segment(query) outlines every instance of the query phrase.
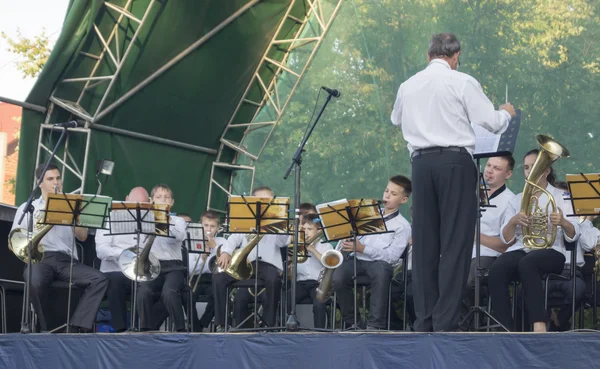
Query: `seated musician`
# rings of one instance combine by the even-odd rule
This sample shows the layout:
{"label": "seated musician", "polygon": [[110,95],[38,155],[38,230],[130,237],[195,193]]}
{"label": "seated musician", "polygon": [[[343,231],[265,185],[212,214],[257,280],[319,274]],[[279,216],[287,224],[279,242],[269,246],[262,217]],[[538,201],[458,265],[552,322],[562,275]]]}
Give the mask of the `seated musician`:
{"label": "seated musician", "polygon": [[[185,221],[178,216],[170,215],[169,237],[156,237],[152,245],[151,252],[159,259],[161,269],[158,277],[151,281],[139,283],[138,290],[137,309],[139,314],[141,331],[158,330],[164,318],[158,312],[163,303],[174,324],[174,329],[178,332],[186,332],[184,312],[182,306],[182,298],[181,294],[186,284],[185,267],[182,261],[181,245],[187,234]],[[151,191],[150,195],[152,203],[174,205],[174,198],[172,190],[165,184],[157,184]],[[142,245],[145,245],[147,236],[142,236]]]}
{"label": "seated musician", "polygon": [[[569,321],[572,314],[573,288],[571,277],[571,251],[567,250],[565,254],[566,261],[563,272],[561,274],[565,279],[552,279],[549,281],[548,292],[549,295],[555,292],[559,292],[562,297],[561,305],[557,312],[552,311],[550,321],[550,329],[553,331],[566,331],[570,329]],[[592,251],[596,245],[596,232],[600,232],[592,226],[591,222],[595,217],[589,216],[580,225],[580,236],[576,246],[576,269],[575,273],[576,277],[575,302],[576,309],[579,309],[580,303],[585,296],[586,284],[582,272],[582,268],[585,264],[584,255],[584,251]],[[565,197],[570,197],[567,184],[564,182],[556,182],[555,187],[565,192]]]}
{"label": "seated musician", "polygon": [[[288,246],[289,235],[265,235],[250,253],[247,260],[253,263],[254,271],[258,268],[258,281],[265,286],[264,297],[265,301],[263,305],[264,311],[263,321],[267,326],[272,327],[276,324],[277,309],[280,298],[282,281],[280,274],[283,269],[282,258],[280,248]],[[237,280],[225,272],[213,274],[213,291],[215,302],[215,322],[218,332],[226,331],[225,322],[225,305],[227,297],[226,287]],[[221,254],[217,262],[221,268],[227,268],[231,261],[231,256],[236,248],[244,248],[255,235],[238,233],[230,236],[227,243],[221,249]],[[248,305],[253,298],[250,293],[245,293],[241,290],[236,294],[234,317],[237,324],[241,323],[248,315]],[[260,187],[253,190],[252,195],[264,198],[271,198],[275,195],[269,187]]]}
{"label": "seated musician", "polygon": [[[72,333],[91,331],[96,318],[97,311],[104,296],[108,283],[104,275],[95,269],[81,263],[78,258],[74,244],[76,239],[82,242],[87,239],[88,228],[61,226],[54,226],[44,235],[39,244],[44,253],[41,262],[32,263],[30,289],[31,303],[38,318],[41,332],[55,328],[48,325],[48,294],[50,285],[54,280],[68,282],[70,277],[71,253],[75,251],[73,258],[72,281],[74,285],[83,288],[83,292],[76,307],[71,316],[68,331]],[[62,193],[62,185],[61,172],[55,164],[50,164],[40,185],[41,196],[32,202],[33,210],[34,237],[37,228],[43,226],[36,224],[43,219],[43,212],[47,202],[49,193]],[[18,223],[25,209],[24,203],[17,210],[11,230],[17,228],[27,228],[30,214],[26,214],[22,221]],[[36,169],[36,179],[40,178],[44,168],[43,164]],[[28,270],[26,266],[24,273],[24,277],[27,282]]]}
{"label": "seated musician", "polygon": [[202,317],[198,320],[195,308],[193,309],[194,323],[194,331],[199,332],[208,327],[214,316],[215,312],[212,284],[212,272],[209,267],[209,258],[216,257],[217,249],[227,243],[226,239],[222,237],[214,237],[219,229],[220,219],[219,214],[211,210],[207,210],[201,214],[201,223],[207,238],[206,245],[207,251],[209,250],[211,254],[200,254],[190,253],[188,257],[189,259],[189,270],[191,281],[191,287],[195,286],[198,278],[200,279],[196,289],[193,293],[193,297],[192,301],[195,303],[200,295],[205,295],[207,299],[207,304]]}
{"label": "seated musician", "polygon": [[[579,226],[576,219],[565,218],[563,214],[572,214],[570,202],[563,199],[563,192],[555,188],[552,184],[555,180],[553,169],[549,167],[536,178],[531,178],[537,181],[537,185],[546,190],[555,200],[558,210],[548,215],[547,227],[557,226],[556,237],[553,244],[544,249],[527,248],[524,243],[522,227],[533,225],[533,219],[525,213],[520,211],[521,207],[522,193],[512,198],[506,208],[501,233],[501,239],[506,244],[515,243],[500,255],[492,265],[489,272],[488,283],[494,317],[508,329],[513,331],[516,327],[511,313],[511,305],[509,291],[509,286],[512,281],[521,281],[526,309],[530,320],[533,324],[534,332],[547,332],[546,326],[548,317],[544,305],[543,275],[547,273],[555,273],[560,274],[563,270],[565,262],[565,250],[564,241],[575,242],[579,236]],[[527,179],[540,151],[531,150],[524,156],[524,174]],[[549,201],[548,196],[540,191],[534,191],[540,209],[546,209],[546,205]],[[526,199],[530,204],[532,200]]]}
{"label": "seated musician", "polygon": [[[96,231],[95,240],[97,257],[101,260],[100,269],[104,274],[108,280],[107,298],[108,302],[108,307],[111,314],[111,325],[116,332],[122,332],[126,330],[126,309],[127,295],[131,295],[132,281],[122,273],[118,263],[119,258],[122,252],[126,249],[137,246],[137,236],[132,234],[116,235],[110,235],[109,229],[100,229]],[[142,187],[134,187],[126,197],[126,201],[130,202],[147,203],[149,199],[148,192]]]}
{"label": "seated musician", "polygon": [[[393,272],[393,265],[399,261],[407,245],[411,235],[411,227],[407,220],[399,213],[400,206],[408,201],[411,191],[411,182],[407,177],[399,175],[390,178],[383,195],[383,215],[387,229],[393,232],[375,235],[359,236],[356,241],[357,259],[357,276],[365,275],[369,277],[371,293],[369,315],[366,329],[387,329],[388,294]],[[333,286],[340,304],[343,320],[349,328],[354,323],[353,280],[354,274],[352,256],[336,269],[333,275]],[[352,252],[354,248],[353,240],[341,240],[341,251]]]}
{"label": "seated musician", "polygon": [[[403,274],[401,270],[397,272],[393,279],[391,290],[391,299],[392,303],[405,299],[404,303],[406,304],[406,312],[408,320],[406,326],[413,330],[412,327],[416,318],[414,306],[412,275],[412,252],[413,250],[412,235],[405,251],[407,253],[406,260],[406,265],[401,267],[407,267],[406,279],[406,292],[404,291],[405,287],[403,279]],[[390,330],[402,330],[402,321],[396,309],[392,304],[390,319]],[[412,205],[409,212],[412,219]]]}
{"label": "seated musician", "polygon": [[[486,198],[493,207],[484,207],[481,213],[480,236],[480,268],[482,268],[482,275],[485,275],[497,257],[503,253],[510,246],[503,243],[500,237],[500,233],[504,211],[508,203],[515,195],[506,185],[506,181],[511,177],[515,162],[513,156],[506,156],[502,157],[493,157],[488,159],[483,173],[488,190]],[[473,246],[472,257],[464,299],[465,308],[463,313],[467,313],[469,308],[474,305],[475,299],[475,282],[477,269],[476,250],[476,241]]]}
{"label": "seated musician", "polygon": [[[325,269],[321,261],[321,257],[324,252],[333,248],[329,243],[323,242],[320,240],[306,246],[309,256],[305,262],[297,264],[296,293],[296,304],[309,297],[313,305],[314,328],[326,328],[326,304],[318,300],[316,296],[320,273]],[[318,214],[308,214],[302,217],[302,228],[305,233],[305,241],[314,238],[321,229]],[[288,308],[291,304],[291,290],[288,290]]]}

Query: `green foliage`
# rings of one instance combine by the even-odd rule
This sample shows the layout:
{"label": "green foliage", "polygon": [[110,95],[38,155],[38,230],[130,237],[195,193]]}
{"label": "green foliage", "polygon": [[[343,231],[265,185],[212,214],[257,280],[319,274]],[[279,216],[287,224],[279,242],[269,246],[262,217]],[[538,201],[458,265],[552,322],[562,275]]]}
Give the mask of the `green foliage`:
{"label": "green foliage", "polygon": [[[535,135],[541,133],[551,135],[571,150],[572,158],[559,160],[555,166],[559,174],[598,171],[600,167],[592,155],[597,146],[595,139],[599,134],[597,118],[600,114],[600,107],[592,97],[600,93],[600,50],[595,41],[599,35],[599,3],[582,0],[426,0],[349,0],[344,2],[334,23],[258,162],[255,185],[271,185],[278,195],[292,195],[293,180],[283,181],[283,175],[311,117],[318,88],[323,85],[340,89],[342,96],[330,103],[309,142],[303,164],[302,201],[324,202],[342,198],[379,197],[390,175],[411,173],[408,151],[400,130],[390,124],[390,116],[399,84],[427,65],[426,55],[429,39],[434,32],[454,32],[462,42],[461,71],[476,77],[496,107],[504,101],[507,84],[510,101],[522,111],[522,124],[515,154],[517,163],[516,174],[509,184],[515,192],[520,192],[523,182],[521,158],[526,151],[537,146]],[[258,151],[266,135],[257,130],[245,142],[252,151]],[[321,94],[317,110],[325,97]],[[243,188],[250,187],[247,177]]]}
{"label": "green foliage", "polygon": [[2,38],[6,39],[9,45],[7,50],[17,55],[19,58],[16,64],[18,70],[22,72],[24,78],[28,77],[33,78],[37,77],[44,65],[48,59],[51,50],[49,46],[49,38],[45,30],[39,35],[35,36],[31,39],[23,37],[19,29],[17,29],[17,38],[16,40],[9,37],[3,32],[0,34]]}
{"label": "green foliage", "polygon": [[8,178],[7,184],[9,187],[9,193],[15,195],[16,177],[14,176],[9,179]]}

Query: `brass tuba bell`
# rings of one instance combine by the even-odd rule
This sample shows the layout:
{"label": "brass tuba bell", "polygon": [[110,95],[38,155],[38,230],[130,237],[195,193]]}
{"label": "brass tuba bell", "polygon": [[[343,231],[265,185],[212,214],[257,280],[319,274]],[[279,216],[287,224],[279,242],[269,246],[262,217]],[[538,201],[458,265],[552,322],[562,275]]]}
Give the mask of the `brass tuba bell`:
{"label": "brass tuba bell", "polygon": [[316,299],[321,302],[326,301],[331,296],[333,289],[333,272],[341,265],[347,254],[334,249],[335,250],[328,250],[322,254],[321,261],[322,264],[325,268],[319,276],[319,284],[316,291]]}
{"label": "brass tuba bell", "polygon": [[[29,245],[27,228],[15,228],[9,233],[8,242],[9,249],[23,262],[28,263],[28,249]],[[34,217],[35,228],[33,236],[31,240],[32,244],[32,256],[31,263],[38,263],[42,261],[44,256],[43,246],[39,243],[45,235],[52,229],[53,225],[46,225],[44,226],[40,224],[42,213],[41,211],[36,211]]]}
{"label": "brass tuba bell", "polygon": [[[531,224],[528,226],[522,226],[523,239],[523,243],[526,248],[535,249],[545,249],[551,247],[556,239],[557,227],[553,225],[550,231],[548,229],[548,217],[551,212],[557,212],[557,207],[556,202],[553,196],[546,190],[538,185],[539,180],[541,179],[545,171],[557,160],[562,157],[569,157],[569,151],[557,141],[545,135],[537,135],[536,138],[540,146],[540,150],[527,179],[523,190],[520,211],[531,219]],[[545,194],[548,198],[548,202],[545,209],[541,209],[538,204],[538,196],[535,196],[540,192]]]}

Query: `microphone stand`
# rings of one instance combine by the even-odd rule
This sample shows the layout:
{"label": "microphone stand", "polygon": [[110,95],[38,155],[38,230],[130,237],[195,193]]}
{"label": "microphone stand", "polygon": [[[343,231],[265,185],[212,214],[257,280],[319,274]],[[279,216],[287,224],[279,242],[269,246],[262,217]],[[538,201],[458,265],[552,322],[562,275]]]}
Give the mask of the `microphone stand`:
{"label": "microphone stand", "polygon": [[30,284],[32,273],[31,269],[32,265],[31,257],[33,248],[32,240],[33,234],[33,214],[35,209],[32,204],[35,195],[41,184],[42,183],[49,166],[62,142],[68,134],[68,127],[65,126],[54,148],[45,164],[41,174],[37,180],[36,186],[32,190],[17,224],[21,224],[26,214],[29,214],[27,225],[28,241],[27,280],[25,281],[24,300],[24,314],[22,314],[21,329],[21,333],[25,334],[33,332],[29,319],[29,315],[26,311],[30,308]]}
{"label": "microphone stand", "polygon": [[299,217],[300,212],[299,209],[301,198],[301,189],[300,191],[301,179],[302,153],[306,144],[317,124],[323,112],[333,96],[330,91],[322,107],[312,125],[298,147],[292,159],[292,161],[283,178],[287,179],[295,165],[294,182],[294,206],[295,210],[294,223],[294,235],[292,264],[291,287],[290,312],[287,317],[286,324],[286,329],[290,331],[297,331],[299,328],[299,323],[296,314],[296,286],[297,272],[298,248],[299,226],[300,228]]}

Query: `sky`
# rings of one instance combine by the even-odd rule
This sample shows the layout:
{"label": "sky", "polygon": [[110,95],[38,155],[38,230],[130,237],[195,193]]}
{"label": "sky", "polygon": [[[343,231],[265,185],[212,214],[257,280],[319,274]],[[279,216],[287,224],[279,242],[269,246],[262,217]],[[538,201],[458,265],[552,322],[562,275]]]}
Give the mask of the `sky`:
{"label": "sky", "polygon": [[[21,30],[22,35],[29,38],[41,34],[44,29],[49,36],[50,46],[54,45],[59,36],[69,0],[0,0],[0,32],[5,32],[9,38],[17,39],[17,29]],[[24,101],[35,82],[33,78],[24,79],[22,74],[16,68],[17,56],[7,51],[8,45],[7,41],[0,37],[0,96],[17,100]]]}

